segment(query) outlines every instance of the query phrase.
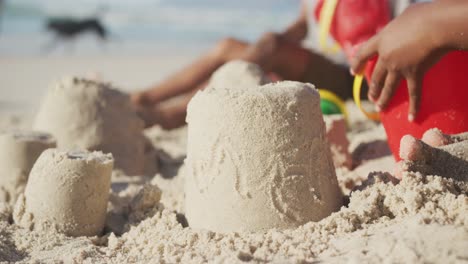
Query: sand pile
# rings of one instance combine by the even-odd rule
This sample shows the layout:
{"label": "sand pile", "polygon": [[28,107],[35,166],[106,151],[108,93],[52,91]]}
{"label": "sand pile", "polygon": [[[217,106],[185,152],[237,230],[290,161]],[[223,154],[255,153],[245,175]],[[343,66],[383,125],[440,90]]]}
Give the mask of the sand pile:
{"label": "sand pile", "polygon": [[13,206],[20,194],[23,193],[30,171],[40,154],[45,150],[56,146],[55,139],[49,134],[31,131],[25,131],[14,130],[10,131],[4,131],[0,132],[0,202],[5,202]]}
{"label": "sand pile", "polygon": [[214,231],[257,231],[275,228],[292,228],[310,221],[317,221],[338,210],[342,203],[342,198],[337,184],[335,171],[325,136],[325,127],[320,108],[320,98],[318,92],[312,85],[295,82],[281,82],[262,86],[243,86],[236,89],[214,88],[197,93],[188,106],[188,139],[186,164],[187,176],[185,184],[186,206],[185,212],[190,226],[194,228],[202,228]]}
{"label": "sand pile", "polygon": [[[110,237],[109,247],[118,261],[162,261],[171,263],[175,262],[232,261],[250,260],[263,261],[283,261],[287,259],[292,262],[311,261],[322,258],[334,258],[345,261],[349,255],[361,260],[366,259],[370,262],[383,260],[390,261],[401,261],[410,263],[427,260],[450,262],[468,255],[464,250],[468,244],[466,226],[468,219],[468,211],[467,198],[468,188],[466,184],[434,176],[425,177],[415,174],[409,174],[400,184],[396,185],[387,179],[386,175],[378,175],[372,184],[362,191],[355,192],[351,197],[349,206],[317,223],[311,222],[296,229],[281,231],[272,229],[264,233],[230,233],[224,234],[207,231],[196,231],[189,228],[184,229],[176,220],[176,215],[165,210],[144,221],[120,238]],[[440,254],[425,253],[427,249],[440,249]],[[445,235],[435,237],[430,233],[426,234],[421,232],[431,231]],[[404,232],[408,232],[403,241],[399,236]]]}
{"label": "sand pile", "polygon": [[128,95],[119,91],[108,84],[95,81],[77,78],[66,78],[52,85],[42,103],[33,125],[33,130],[48,132],[56,137],[59,148],[74,149],[98,150],[108,153],[112,153],[115,159],[115,167],[122,170],[128,175],[151,174],[155,172],[156,160],[154,150],[143,135],[143,122],[132,109]]}
{"label": "sand pile", "polygon": [[[225,89],[233,91],[246,88],[247,87],[256,87],[260,85],[264,85],[271,82],[270,78],[268,77],[258,65],[240,60],[235,60],[227,63],[214,72],[205,90],[214,89],[218,90]],[[350,169],[352,166],[352,161],[348,151],[348,147],[349,143],[346,137],[346,122],[343,115],[329,115],[324,117],[326,124],[326,132],[327,138],[331,146],[332,155],[335,165],[342,166]]]}
{"label": "sand pile", "polygon": [[[20,199],[14,214],[35,210],[44,204],[47,208],[38,210],[38,218],[25,223],[38,223],[38,227],[12,220],[13,210],[7,203],[0,203],[0,261],[30,263],[223,263],[270,263],[309,263],[322,261],[326,263],[459,263],[468,261],[468,185],[459,175],[431,176],[408,172],[400,183],[387,173],[374,173],[367,179],[368,172],[393,169],[394,163],[385,142],[384,129],[360,118],[358,114],[350,114],[349,148],[355,169],[337,168],[337,180],[344,193],[357,186],[339,210],[317,222],[308,222],[293,228],[248,232],[216,232],[188,227],[184,213],[192,201],[185,199],[185,181],[194,175],[186,172],[192,169],[180,162],[187,153],[186,134],[194,135],[185,128],[169,132],[156,129],[146,131],[152,142],[162,149],[161,172],[153,177],[128,176],[113,170],[110,194],[100,184],[105,181],[97,175],[110,173],[103,160],[82,155],[74,159],[61,152],[55,157],[64,157],[58,160],[48,155],[55,150],[46,151],[33,168],[24,197]],[[266,160],[271,153],[277,154],[282,147],[288,155],[276,159],[288,161],[299,160],[293,154],[302,150],[286,147],[275,135],[282,131],[282,127],[263,127],[255,126],[250,130],[241,126],[230,128],[236,136],[272,133],[271,140],[275,140],[269,153],[257,153],[246,166],[248,174],[259,180],[249,185],[243,185],[240,194],[263,195],[250,190],[271,182],[251,173],[263,169],[265,164],[253,164],[256,159]],[[209,134],[214,141],[221,131],[211,128],[198,144],[189,140],[188,154],[203,156],[197,149],[207,149],[207,156],[215,152],[213,163],[221,164],[223,171],[217,172],[208,166],[198,166],[204,173],[201,183],[210,183],[214,176],[222,175],[232,179],[219,186],[236,189],[232,177],[236,175],[231,158],[226,151],[236,146],[217,144],[218,148],[209,149]],[[93,237],[71,237],[50,228],[40,228],[42,221],[59,223],[77,220],[76,230],[80,230],[87,219],[80,216],[102,217],[104,204],[97,205],[109,194],[106,220],[103,233]],[[0,117],[0,125],[7,127],[19,124],[23,125],[28,118],[15,118],[11,125],[2,121],[14,119]],[[271,117],[271,108],[263,107],[248,115]],[[318,129],[297,127],[311,133],[311,138],[319,136]],[[72,168],[72,174],[85,181],[73,181],[70,173],[63,171],[65,167]],[[90,198],[87,189],[101,188],[92,192],[102,196]],[[249,218],[243,211],[238,211],[236,218]],[[220,219],[215,225],[222,229],[226,220]],[[69,184],[74,185],[80,192],[70,192]],[[252,137],[251,145],[259,144],[257,137]],[[78,211],[65,211],[79,204]],[[265,102],[276,91],[272,91],[264,97]],[[295,192],[285,198],[294,200]],[[94,122],[84,123],[96,127],[100,127]],[[272,118],[272,124],[279,124],[278,120]],[[210,214],[226,214],[224,210]],[[251,153],[241,153],[245,159]],[[69,126],[80,130],[70,121]],[[257,101],[262,96],[251,96]],[[284,127],[290,126],[285,118]],[[297,115],[299,121],[305,116]],[[224,143],[221,136],[217,142]],[[72,196],[80,202],[71,201]],[[43,170],[53,167],[58,170]],[[50,166],[50,162],[54,162],[58,165]],[[283,100],[292,101],[287,96]],[[79,104],[70,100],[69,104]],[[90,207],[94,212],[86,212]],[[86,203],[86,208],[79,203]]]}
{"label": "sand pile", "polygon": [[208,88],[226,89],[233,90],[239,89],[241,87],[246,87],[262,85],[270,82],[269,78],[265,75],[263,71],[258,65],[244,61],[240,60],[235,60],[227,63],[222,66],[217,70],[213,74],[210,79],[209,83]]}
{"label": "sand pile", "polygon": [[[119,237],[111,234],[102,238],[72,238],[56,233],[23,229],[5,222],[0,222],[0,254],[2,260],[12,261],[16,260],[49,262],[58,261],[85,263],[146,263],[151,262],[184,263],[216,262],[225,261],[233,263],[247,261],[292,263],[323,260],[339,263],[350,261],[374,263],[383,261],[390,262],[421,263],[425,262],[446,263],[457,263],[467,258],[468,234],[468,184],[435,176],[424,176],[417,174],[408,174],[400,183],[396,184],[389,180],[386,175],[375,175],[364,190],[355,192],[351,195],[349,205],[317,223],[311,222],[297,228],[283,231],[272,229],[265,232],[243,233],[219,233],[183,227],[179,217],[170,208],[164,209],[157,205],[143,213],[137,209],[130,209],[128,214],[144,215],[143,219],[133,223],[131,229]],[[139,190],[128,193],[131,202],[138,196]]]}
{"label": "sand pile", "polygon": [[24,194],[20,196],[16,204],[13,217],[15,223],[28,229],[45,229],[52,228],[71,236],[86,236],[99,235],[104,227],[110,184],[110,179],[113,166],[113,160],[112,155],[99,152],[63,151],[56,149],[48,149],[42,153],[32,168]]}

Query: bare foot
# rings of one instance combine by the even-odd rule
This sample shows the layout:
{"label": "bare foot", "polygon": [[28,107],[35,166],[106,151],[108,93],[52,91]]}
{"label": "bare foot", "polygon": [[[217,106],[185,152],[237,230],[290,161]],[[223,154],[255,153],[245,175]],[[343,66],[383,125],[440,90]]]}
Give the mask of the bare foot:
{"label": "bare foot", "polygon": [[420,172],[426,175],[435,175],[467,181],[468,177],[468,133],[464,133],[455,135],[449,135],[443,134],[439,129],[430,129],[423,135],[423,140],[419,140],[409,135],[404,136],[401,140],[400,145],[400,156],[403,160],[397,164],[395,176],[401,179],[404,172],[409,171],[415,171]]}
{"label": "bare foot", "polygon": [[166,105],[162,103],[156,103],[152,101],[146,92],[138,92],[131,95],[131,102],[135,110],[138,115],[144,122],[146,128],[158,124],[165,128],[171,129],[174,125],[170,123],[171,119],[168,116],[167,110],[164,106]]}
{"label": "bare foot", "polygon": [[133,94],[131,99],[134,108],[139,117],[144,121],[145,129],[154,125],[158,125],[167,130],[177,128],[183,126],[185,123],[187,105],[194,93],[194,92],[181,95],[162,102],[154,103],[148,102],[141,98],[142,95],[138,94]]}

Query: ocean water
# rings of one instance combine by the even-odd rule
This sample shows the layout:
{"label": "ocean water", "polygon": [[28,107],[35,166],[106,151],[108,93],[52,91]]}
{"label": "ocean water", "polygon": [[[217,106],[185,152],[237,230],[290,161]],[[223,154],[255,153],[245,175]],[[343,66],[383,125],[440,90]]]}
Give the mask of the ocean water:
{"label": "ocean water", "polygon": [[[283,30],[297,16],[300,0],[138,0],[5,0],[1,9],[0,22],[0,56],[6,56],[45,55],[67,53],[78,54],[115,53],[143,54],[147,53],[170,52],[179,49],[186,51],[209,47],[221,38],[229,36],[248,41],[253,41],[260,36],[262,32]],[[48,18],[55,17],[69,17],[80,18],[87,17],[97,15],[110,32],[110,39],[104,44],[99,41],[91,33],[81,36],[73,41],[66,42],[55,40],[53,34],[45,30],[45,23]]]}

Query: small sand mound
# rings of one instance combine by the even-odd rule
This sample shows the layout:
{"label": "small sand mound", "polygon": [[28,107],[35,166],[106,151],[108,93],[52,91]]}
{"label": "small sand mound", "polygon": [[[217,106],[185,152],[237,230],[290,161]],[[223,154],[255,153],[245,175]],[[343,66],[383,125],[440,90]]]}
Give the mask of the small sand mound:
{"label": "small sand mound", "polygon": [[262,85],[271,82],[266,76],[263,71],[258,65],[244,61],[240,60],[235,60],[227,63],[222,66],[212,74],[211,78],[208,85],[208,89],[210,88],[225,89],[238,89],[241,87],[245,87]]}
{"label": "small sand mound", "polygon": [[13,206],[20,194],[22,193],[27,182],[30,171],[40,154],[45,150],[56,146],[55,139],[49,134],[31,131],[0,131],[0,202],[6,202]]}
{"label": "small sand mound", "polygon": [[56,137],[59,148],[74,149],[98,150],[108,153],[112,153],[115,159],[115,167],[122,170],[128,175],[140,175],[148,173],[154,173],[156,163],[154,151],[143,134],[143,121],[138,118],[130,103],[129,96],[119,91],[108,84],[98,82],[90,80],[75,78],[66,78],[55,84],[50,88],[40,108],[33,125],[34,130],[49,132]]}
{"label": "small sand mound", "polygon": [[113,160],[112,155],[99,152],[63,151],[55,149],[48,149],[42,153],[33,167],[24,194],[18,199],[13,216],[16,224],[31,229],[43,229],[52,228],[71,236],[84,236],[99,235],[104,226],[110,186],[110,179],[113,166]]}

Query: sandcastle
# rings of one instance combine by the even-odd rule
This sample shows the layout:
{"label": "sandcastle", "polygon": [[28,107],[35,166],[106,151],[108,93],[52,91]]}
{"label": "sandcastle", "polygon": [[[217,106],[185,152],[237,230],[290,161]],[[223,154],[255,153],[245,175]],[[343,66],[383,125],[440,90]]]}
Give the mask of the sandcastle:
{"label": "sandcastle", "polygon": [[19,194],[22,193],[27,182],[30,171],[40,154],[46,149],[55,147],[55,139],[49,134],[31,131],[2,131],[0,134],[0,201],[14,204]]}
{"label": "sandcastle", "polygon": [[128,175],[134,175],[151,174],[155,172],[156,160],[154,150],[143,134],[144,123],[136,114],[132,108],[128,95],[121,92],[107,84],[85,79],[73,78],[65,78],[51,87],[43,101],[33,125],[34,130],[49,132],[56,137],[59,148],[97,150],[113,154],[115,161],[115,167],[122,170]]}
{"label": "sandcastle", "polygon": [[26,228],[43,229],[52,228],[71,236],[91,236],[100,234],[104,226],[110,186],[110,181],[113,165],[112,155],[99,152],[75,151],[64,151],[56,149],[48,149],[42,153],[32,168],[24,194],[20,196],[15,206],[13,217],[16,224]]}
{"label": "sandcastle", "polygon": [[235,60],[227,63],[222,66],[216,71],[214,72],[209,81],[208,88],[213,87],[219,89],[236,89],[240,86],[253,86],[262,85],[270,82],[270,81],[259,66],[255,64],[240,60]]}
{"label": "sandcastle", "polygon": [[325,139],[325,129],[320,107],[320,99],[319,94],[312,85],[287,81],[259,86],[246,85],[230,89],[214,87],[197,93],[189,104],[187,120],[188,126],[187,173],[185,187],[185,211],[189,225],[193,228],[200,228],[223,232],[236,231],[260,231],[272,228],[292,228],[310,221],[317,221],[329,215],[340,208],[342,201],[329,148]]}

